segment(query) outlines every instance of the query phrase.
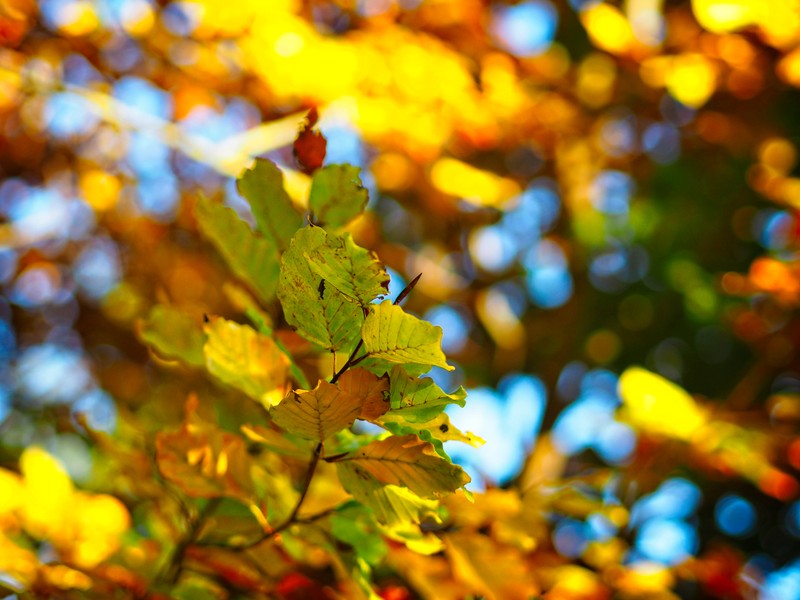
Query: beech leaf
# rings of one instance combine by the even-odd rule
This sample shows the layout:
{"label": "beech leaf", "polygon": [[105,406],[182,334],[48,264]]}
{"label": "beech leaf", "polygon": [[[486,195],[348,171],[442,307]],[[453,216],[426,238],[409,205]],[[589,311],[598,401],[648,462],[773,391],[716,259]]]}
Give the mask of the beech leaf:
{"label": "beech leaf", "polygon": [[389,409],[388,395],[389,383],[387,377],[379,377],[360,367],[356,367],[345,372],[339,379],[337,383],[340,389],[362,399],[361,411],[358,418],[365,420],[372,420],[377,418]]}
{"label": "beech leaf", "polygon": [[320,380],[317,387],[311,391],[301,390],[293,391],[282,400],[270,413],[274,422],[288,432],[302,438],[322,441],[338,431],[352,425],[361,411],[362,399],[343,390],[333,384]]}
{"label": "beech leaf", "polygon": [[204,348],[207,370],[221,381],[243,392],[250,397],[267,407],[277,404],[285,396],[290,365],[290,360],[272,339],[255,331],[251,327],[213,316],[205,328],[208,338]]}
{"label": "beech leaf", "polygon": [[147,316],[140,324],[139,332],[139,338],[163,357],[171,359],[179,359],[191,366],[202,367],[205,363],[203,348],[205,336],[200,325],[183,311],[171,306],[159,304],[152,307]]}
{"label": "beech leaf", "polygon": [[459,467],[437,455],[432,444],[423,441],[413,435],[391,436],[386,439],[372,442],[337,461],[338,468],[353,469],[357,477],[369,476],[381,483],[407,487],[416,494],[424,498],[441,497],[469,483],[470,477]]}
{"label": "beech leaf", "polygon": [[363,317],[362,309],[346,297],[332,285],[327,285],[324,279],[313,270],[307,257],[325,242],[327,236],[323,229],[311,226],[298,231],[281,260],[280,280],[277,293],[283,308],[286,321],[297,329],[298,334],[326,349],[334,351],[348,351],[355,343]]}
{"label": "beech leaf", "polygon": [[351,234],[340,235],[327,235],[322,243],[306,254],[311,269],[325,282],[325,286],[332,286],[348,297],[358,302],[362,307],[366,307],[377,297],[381,297],[388,292],[389,275],[373,253],[355,244],[352,239]]}
{"label": "beech leaf", "polygon": [[259,231],[281,251],[287,248],[292,237],[303,224],[303,219],[294,206],[283,185],[283,174],[275,164],[265,159],[256,159],[254,166],[244,172],[237,182],[237,190],[249,203],[256,221]]}
{"label": "beech leaf", "polygon": [[451,394],[447,394],[430,378],[410,377],[401,366],[395,366],[392,370],[390,376],[390,387],[389,398],[392,412],[402,416],[407,421],[417,423],[424,423],[438,416],[449,405],[454,404],[462,407],[465,405],[466,391],[461,387]]}
{"label": "beech leaf", "polygon": [[329,165],[315,172],[312,179],[309,201],[309,206],[317,223],[333,228],[340,227],[359,215],[364,209],[368,201],[368,192],[363,186],[359,175],[360,168],[350,165]]}
{"label": "beech leaf", "polygon": [[231,209],[200,196],[195,206],[195,213],[200,231],[216,248],[232,272],[255,292],[261,302],[268,303],[274,299],[280,265],[277,248],[274,242],[259,236]]}
{"label": "beech leaf", "polygon": [[388,299],[379,304],[371,306],[369,314],[363,323],[361,333],[365,348],[368,356],[400,364],[408,363],[440,367],[450,371],[455,368],[447,364],[445,356],[441,349],[442,329],[406,313],[400,306],[394,305]]}

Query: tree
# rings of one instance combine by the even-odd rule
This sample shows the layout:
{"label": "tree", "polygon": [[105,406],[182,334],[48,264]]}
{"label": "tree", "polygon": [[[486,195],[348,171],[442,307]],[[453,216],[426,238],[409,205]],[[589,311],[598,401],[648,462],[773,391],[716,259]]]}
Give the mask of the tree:
{"label": "tree", "polygon": [[224,6],[214,2],[18,2],[3,6],[1,226],[0,383],[0,573],[9,592],[82,597],[487,597],[743,597],[757,587],[765,597],[792,598],[798,542],[798,483],[795,221],[797,185],[793,127],[799,18],[791,2],[638,3],[276,2]]}

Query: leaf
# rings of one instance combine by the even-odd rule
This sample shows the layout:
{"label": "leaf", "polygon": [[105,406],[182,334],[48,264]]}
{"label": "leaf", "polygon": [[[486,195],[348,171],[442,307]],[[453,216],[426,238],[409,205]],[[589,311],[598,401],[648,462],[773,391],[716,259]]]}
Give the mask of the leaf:
{"label": "leaf", "polygon": [[320,132],[311,131],[318,119],[318,115],[316,107],[312,107],[308,113],[306,122],[299,133],[293,145],[293,150],[294,156],[304,173],[311,174],[323,164],[326,153],[327,142]]}
{"label": "leaf", "polygon": [[331,228],[339,228],[360,214],[366,206],[368,201],[368,192],[363,186],[359,175],[360,168],[350,165],[329,165],[315,172],[312,179],[309,200],[309,207],[317,222]]}
{"label": "leaf", "polygon": [[437,519],[437,512],[438,504],[436,500],[421,498],[406,487],[394,485],[385,485],[370,475],[358,469],[355,465],[344,463],[337,463],[337,470],[341,484],[354,498],[374,512],[377,521],[391,528],[403,528],[410,524],[419,524],[427,515]]}
{"label": "leaf", "polygon": [[455,404],[462,407],[465,405],[466,391],[461,387],[451,394],[446,393],[430,378],[409,377],[401,366],[395,366],[392,370],[390,376],[390,403],[392,412],[400,415],[409,422],[424,423],[438,416],[448,405]]}
{"label": "leaf", "polygon": [[268,407],[277,404],[286,394],[290,361],[272,339],[258,333],[250,327],[220,318],[212,318],[205,328],[208,339],[204,347],[207,368],[209,372],[223,382],[243,392],[250,397]]}
{"label": "leaf", "polygon": [[349,351],[354,345],[359,333],[359,326],[363,319],[363,313],[360,307],[349,300],[332,285],[326,286],[323,279],[313,271],[307,258],[316,248],[325,243],[326,235],[323,229],[312,226],[300,230],[295,236],[289,248],[282,257],[278,295],[283,308],[286,321],[292,326],[296,328],[298,333],[308,340],[326,349],[334,351]]}
{"label": "leaf", "polygon": [[445,459],[449,458],[444,450],[443,441],[459,441],[477,447],[486,443],[483,439],[470,433],[465,434],[450,423],[449,417],[445,412],[425,423],[409,422],[399,413],[402,411],[390,411],[374,421],[395,435],[414,434],[423,440],[432,443],[438,454]]}
{"label": "leaf", "polygon": [[[446,552],[452,565],[455,578],[469,587],[474,593],[482,595],[488,600],[512,598],[526,598],[535,597],[539,590],[531,574],[531,570],[523,555],[516,549],[500,543],[486,536],[466,531],[445,533],[443,537],[446,547]],[[503,564],[502,570],[496,567]]]}
{"label": "leaf", "polygon": [[291,392],[274,408],[270,411],[271,418],[275,423],[288,432],[303,438],[322,441],[338,431],[352,425],[361,410],[362,399],[339,389],[336,385],[320,380],[317,387],[312,391],[300,390]]}
{"label": "leaf", "polygon": [[254,166],[244,172],[237,181],[237,190],[249,202],[259,230],[265,238],[281,251],[285,250],[295,232],[303,226],[303,217],[298,213],[284,188],[282,171],[273,163],[265,159],[256,159]]}
{"label": "leaf", "polygon": [[203,348],[205,337],[199,323],[197,323],[183,311],[171,306],[160,304],[152,307],[147,316],[141,323],[138,333],[141,341],[148,345],[160,355],[172,359],[178,359],[192,366],[202,367],[205,363]]}
{"label": "leaf", "polygon": [[391,436],[393,437],[371,443],[337,461],[337,467],[341,470],[346,465],[351,465],[357,476],[367,475],[386,485],[390,484],[407,487],[416,494],[424,498],[441,496],[452,492],[469,482],[470,478],[460,467],[438,456],[430,443],[421,441],[415,435]]}
{"label": "leaf", "polygon": [[374,514],[364,506],[353,502],[349,502],[335,511],[331,518],[331,533],[335,538],[352,546],[357,556],[361,558],[371,565],[375,565],[388,553],[388,547],[376,525]]}
{"label": "leaf", "polygon": [[442,329],[408,314],[399,306],[393,305],[388,299],[379,304],[371,306],[370,311],[363,324],[361,333],[367,356],[384,359],[393,363],[409,363],[440,367],[452,372],[455,368],[447,364],[445,356],[441,349]]}
{"label": "leaf", "polygon": [[313,450],[312,444],[304,439],[299,439],[288,436],[284,433],[267,427],[255,425],[251,426],[243,425],[241,429],[243,433],[250,441],[263,445],[271,452],[282,455],[300,459],[307,460]]}
{"label": "leaf", "polygon": [[362,399],[362,407],[358,418],[365,420],[373,420],[386,412],[389,408],[389,403],[386,397],[389,389],[389,380],[385,377],[378,377],[362,368],[356,367],[345,372],[339,379],[337,384],[341,390]]}
{"label": "leaf", "polygon": [[[355,244],[348,233],[343,235],[326,235],[324,242],[306,254],[311,268],[324,282],[325,287],[332,286],[348,297],[358,302],[364,308],[378,297],[383,297],[388,291],[389,275],[373,253]],[[319,294],[324,292],[318,289]]]}
{"label": "leaf", "polygon": [[159,432],[156,436],[156,463],[163,477],[171,482],[189,496],[206,498],[224,496],[240,499],[248,503],[252,501],[252,482],[250,478],[251,457],[247,454],[245,440],[239,436],[221,430],[202,421],[196,413],[198,402],[196,396],[191,396],[186,404],[186,418],[180,430],[172,432]]}
{"label": "leaf", "polygon": [[268,303],[274,300],[280,265],[276,245],[270,240],[257,236],[244,221],[240,219],[232,209],[211,201],[201,196],[195,206],[195,213],[200,231],[216,248],[232,272],[255,292],[261,302]]}

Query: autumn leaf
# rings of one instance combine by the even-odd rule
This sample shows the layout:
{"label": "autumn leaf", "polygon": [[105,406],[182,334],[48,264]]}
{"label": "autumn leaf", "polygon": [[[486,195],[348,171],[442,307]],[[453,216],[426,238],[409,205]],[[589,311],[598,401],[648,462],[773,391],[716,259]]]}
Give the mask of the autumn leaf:
{"label": "autumn leaf", "polygon": [[265,238],[270,241],[281,251],[287,248],[292,237],[303,224],[303,219],[296,209],[284,188],[282,171],[273,163],[265,159],[256,159],[254,166],[244,172],[237,181],[237,189],[250,205],[259,230]]}
{"label": "autumn leaf", "polygon": [[318,120],[318,114],[315,106],[309,110],[306,122],[299,133],[293,145],[293,150],[294,156],[304,173],[310,174],[322,166],[326,153],[327,141],[321,133],[312,130]]}
{"label": "autumn leaf", "polygon": [[248,285],[256,294],[261,302],[268,303],[274,299],[280,265],[277,247],[273,241],[259,236],[229,208],[200,196],[195,206],[195,213],[200,231],[216,248],[234,275]]}
{"label": "autumn leaf", "polygon": [[140,340],[155,350],[157,354],[172,359],[179,359],[191,366],[202,367],[205,363],[203,348],[205,341],[205,336],[200,325],[184,311],[172,306],[160,304],[152,308],[145,319],[141,322],[138,331]]}
{"label": "autumn leaf", "polygon": [[317,248],[325,243],[327,236],[323,229],[313,226],[299,230],[281,260],[280,280],[278,286],[278,297],[282,305],[286,320],[300,335],[323,348],[335,351],[346,351],[354,346],[363,317],[362,309],[331,285],[326,285],[325,280],[312,269],[308,258]]}
{"label": "autumn leaf", "polygon": [[362,399],[361,411],[358,418],[365,420],[372,420],[377,418],[389,409],[387,394],[389,389],[389,382],[387,377],[379,377],[360,367],[347,370],[339,379],[337,384],[340,389],[352,395]]}
{"label": "autumn leaf", "polygon": [[362,399],[324,381],[319,381],[317,387],[311,391],[301,390],[293,391],[269,412],[275,423],[288,432],[303,438],[323,441],[332,434],[351,425],[360,414],[362,403]]}
{"label": "autumn leaf", "polygon": [[431,366],[437,366],[452,372],[455,368],[447,364],[445,356],[441,349],[442,329],[408,314],[399,306],[393,304],[388,299],[379,304],[371,306],[370,311],[363,324],[361,334],[368,357],[383,359],[392,363],[410,363]]}
{"label": "autumn leaf", "polygon": [[203,422],[196,413],[198,404],[197,397],[191,396],[186,404],[186,418],[180,429],[176,431],[159,432],[156,437],[156,461],[160,474],[190,496],[207,498],[225,496],[239,499],[248,503],[252,502],[253,491],[250,470],[251,459],[247,452],[245,440],[239,436]]}
{"label": "autumn leaf", "polygon": [[213,316],[205,328],[208,338],[204,348],[207,369],[213,375],[223,382],[243,392],[250,397],[268,407],[278,403],[285,396],[290,363],[288,358],[272,339],[257,332],[247,325],[243,325]]}
{"label": "autumn leaf", "polygon": [[436,417],[449,405],[465,406],[466,392],[461,386],[451,394],[447,394],[430,378],[410,377],[400,365],[393,368],[390,374],[390,385],[389,398],[392,411],[409,422],[424,423]]}
{"label": "autumn leaf", "polygon": [[316,222],[327,227],[334,228],[341,227],[360,214],[366,206],[368,201],[368,192],[363,186],[359,175],[360,168],[350,165],[330,165],[316,171],[313,176],[309,198],[309,206]]}
{"label": "autumn leaf", "polygon": [[358,477],[368,475],[381,483],[407,487],[416,494],[424,498],[440,497],[452,492],[468,483],[471,479],[460,467],[438,456],[430,443],[421,441],[415,435],[391,436],[383,440],[375,441],[336,461],[341,476],[341,469],[352,469]]}
{"label": "autumn leaf", "polygon": [[370,565],[375,565],[388,553],[388,547],[375,522],[374,514],[364,506],[350,501],[336,510],[331,517],[331,533],[337,539],[348,544],[354,548],[358,556],[362,558]]}
{"label": "autumn leaf", "polygon": [[[359,303],[363,308],[370,304],[376,297],[383,297],[388,291],[389,275],[373,253],[356,245],[353,241],[351,235],[348,233],[340,236],[327,234],[321,243],[305,254],[312,271],[324,281],[323,287],[332,286],[348,297]],[[324,288],[319,292],[324,295]]]}

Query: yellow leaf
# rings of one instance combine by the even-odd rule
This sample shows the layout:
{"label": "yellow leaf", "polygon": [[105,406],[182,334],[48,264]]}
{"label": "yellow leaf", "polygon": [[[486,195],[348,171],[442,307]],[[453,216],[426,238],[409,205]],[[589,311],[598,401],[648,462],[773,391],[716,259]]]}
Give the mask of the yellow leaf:
{"label": "yellow leaf", "polygon": [[238,389],[267,407],[273,406],[279,403],[286,393],[290,363],[289,359],[272,339],[257,332],[250,327],[220,318],[212,318],[205,328],[208,339],[204,347],[204,352],[208,371],[222,381]]}
{"label": "yellow leaf", "polygon": [[639,367],[633,367],[626,370],[619,378],[619,392],[624,404],[624,413],[633,424],[647,431],[688,441],[692,436],[706,421],[706,417],[690,395],[677,385],[658,375]]}
{"label": "yellow leaf", "polygon": [[92,568],[96,566],[116,551],[120,544],[120,536],[130,527],[130,518],[126,508],[118,499],[108,495],[97,495],[78,493],[76,496],[74,518],[76,522],[76,536],[72,542],[69,553],[72,560],[75,564],[84,568]]}
{"label": "yellow leaf", "polygon": [[21,508],[24,525],[27,531],[37,538],[53,540],[57,545],[71,539],[73,534],[72,522],[73,500],[73,485],[63,467],[52,457],[39,447],[31,446],[24,451],[20,459],[20,466],[25,484],[24,502]]}
{"label": "yellow leaf", "polygon": [[23,486],[21,478],[17,474],[4,469],[0,469],[0,518],[12,513],[23,504],[22,494]]}

